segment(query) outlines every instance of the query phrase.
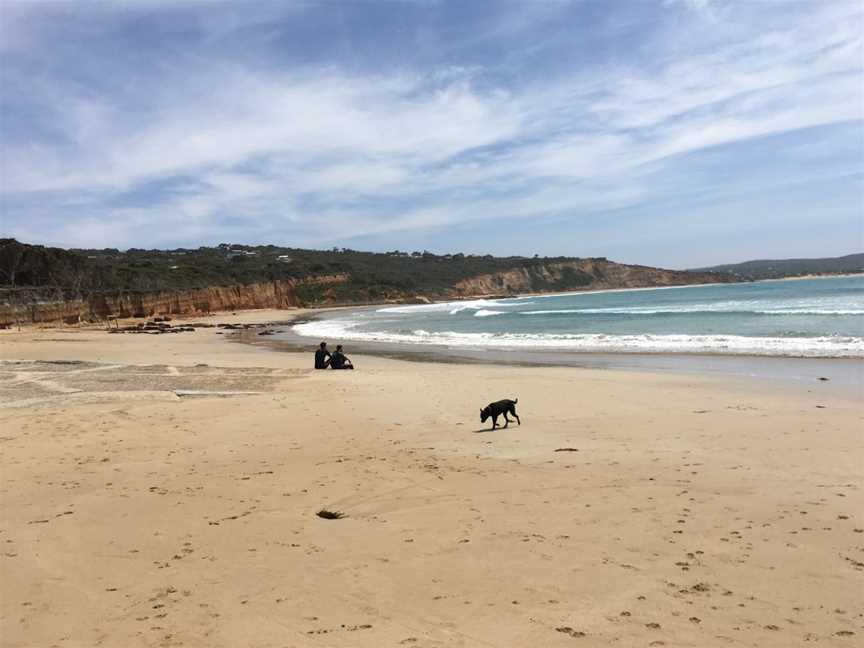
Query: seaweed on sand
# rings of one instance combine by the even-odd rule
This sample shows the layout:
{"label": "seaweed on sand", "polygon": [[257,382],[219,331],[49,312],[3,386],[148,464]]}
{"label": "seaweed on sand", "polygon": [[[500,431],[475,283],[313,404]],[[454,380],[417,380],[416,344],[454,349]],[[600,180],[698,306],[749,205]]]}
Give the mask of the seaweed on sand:
{"label": "seaweed on sand", "polygon": [[346,517],[344,513],[337,511],[331,511],[327,509],[322,509],[316,513],[317,516],[324,519],[341,519]]}

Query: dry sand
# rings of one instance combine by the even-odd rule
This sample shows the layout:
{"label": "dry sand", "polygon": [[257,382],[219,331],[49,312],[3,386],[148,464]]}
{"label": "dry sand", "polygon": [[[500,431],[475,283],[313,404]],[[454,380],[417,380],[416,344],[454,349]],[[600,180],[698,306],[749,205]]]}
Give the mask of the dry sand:
{"label": "dry sand", "polygon": [[[175,335],[111,335],[98,331],[32,330],[0,333],[0,446],[3,464],[0,527],[0,640],[3,646],[165,646],[254,647],[325,646],[742,646],[859,646],[864,638],[864,512],[861,405],[822,383],[802,387],[623,371],[432,364],[356,356],[357,372],[311,372],[311,354],[280,353],[229,342],[212,329]],[[503,397],[518,397],[523,425],[488,433],[479,422],[479,407]],[[221,321],[285,319],[284,312],[215,317]],[[176,396],[177,390],[260,392],[234,396]],[[322,508],[343,511],[346,518],[328,521],[315,515]]]}

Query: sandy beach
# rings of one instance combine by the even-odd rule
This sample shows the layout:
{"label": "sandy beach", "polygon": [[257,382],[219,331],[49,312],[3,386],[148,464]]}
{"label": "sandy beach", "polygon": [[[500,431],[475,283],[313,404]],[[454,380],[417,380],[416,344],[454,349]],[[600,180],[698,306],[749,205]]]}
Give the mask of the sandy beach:
{"label": "sandy beach", "polygon": [[[417,362],[349,353],[358,371],[311,371],[311,353],[285,352],[229,341],[230,334],[213,328],[174,335],[110,335],[100,329],[45,329],[0,332],[0,397],[2,468],[0,531],[0,643],[7,648],[46,646],[356,647],[717,646],[854,646],[864,638],[864,442],[860,401],[824,380],[801,385],[664,372]],[[493,400],[518,397],[522,425],[492,432],[479,421],[479,408]],[[264,311],[210,317],[213,322],[281,322],[294,313]],[[344,513],[343,519],[325,520],[315,515],[321,508]]]}

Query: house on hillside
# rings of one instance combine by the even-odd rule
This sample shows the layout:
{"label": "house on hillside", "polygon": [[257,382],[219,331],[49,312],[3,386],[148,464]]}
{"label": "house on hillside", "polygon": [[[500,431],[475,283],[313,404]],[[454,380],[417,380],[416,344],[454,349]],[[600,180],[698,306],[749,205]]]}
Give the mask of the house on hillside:
{"label": "house on hillside", "polygon": [[227,259],[232,259],[238,257],[252,257],[257,256],[258,253],[255,251],[231,248],[227,251],[226,256]]}

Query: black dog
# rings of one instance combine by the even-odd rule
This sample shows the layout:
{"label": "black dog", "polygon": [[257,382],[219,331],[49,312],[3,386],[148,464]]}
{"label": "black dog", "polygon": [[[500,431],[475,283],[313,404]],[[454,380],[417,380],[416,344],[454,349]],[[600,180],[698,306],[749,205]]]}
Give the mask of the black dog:
{"label": "black dog", "polygon": [[521,422],[514,406],[518,403],[518,399],[513,400],[505,399],[491,403],[480,411],[480,417],[481,423],[485,423],[488,418],[492,416],[493,424],[493,431],[497,426],[497,417],[503,414],[505,421],[505,429],[509,426],[510,419],[507,417],[508,413],[513,415],[521,427]]}

